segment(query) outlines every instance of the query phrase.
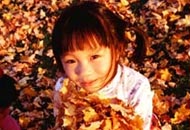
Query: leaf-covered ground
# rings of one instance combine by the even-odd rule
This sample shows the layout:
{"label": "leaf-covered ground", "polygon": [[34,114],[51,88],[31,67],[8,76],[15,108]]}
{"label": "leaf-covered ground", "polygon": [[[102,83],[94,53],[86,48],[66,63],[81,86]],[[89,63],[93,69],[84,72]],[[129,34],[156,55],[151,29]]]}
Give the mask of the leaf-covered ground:
{"label": "leaf-covered ground", "polygon": [[[18,84],[17,88],[20,93],[17,101],[13,106],[13,110],[11,114],[18,120],[23,130],[46,130],[51,129],[54,125],[55,120],[53,116],[52,91],[56,80],[56,66],[50,44],[51,37],[51,33],[54,23],[62,8],[63,8],[71,2],[75,2],[78,0],[1,0],[0,7],[0,67],[2,67],[6,73],[12,76],[17,80]],[[114,0],[99,0],[99,2],[103,2],[114,11],[116,11],[125,19],[138,26],[147,32],[148,36],[147,37],[150,41],[147,57],[143,63],[140,66],[133,63],[129,63],[130,66],[139,71],[149,78],[152,88],[155,92],[154,101],[154,112],[157,116],[159,120],[163,130],[190,130],[190,0]]]}

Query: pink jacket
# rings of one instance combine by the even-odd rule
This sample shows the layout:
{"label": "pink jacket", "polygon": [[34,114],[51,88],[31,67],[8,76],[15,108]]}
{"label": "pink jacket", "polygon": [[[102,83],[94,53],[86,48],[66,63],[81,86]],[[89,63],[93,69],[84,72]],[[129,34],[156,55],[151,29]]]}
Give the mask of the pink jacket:
{"label": "pink jacket", "polygon": [[21,130],[21,129],[18,123],[17,122],[12,116],[8,115],[4,118],[4,119],[0,121],[0,130]]}

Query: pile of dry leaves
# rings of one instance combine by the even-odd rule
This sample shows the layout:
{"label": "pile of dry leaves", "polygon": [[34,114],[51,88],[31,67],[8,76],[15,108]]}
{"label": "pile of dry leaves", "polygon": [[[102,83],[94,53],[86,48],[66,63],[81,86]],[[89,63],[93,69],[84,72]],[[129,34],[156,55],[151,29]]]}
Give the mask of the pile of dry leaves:
{"label": "pile of dry leaves", "polygon": [[119,100],[114,98],[112,99],[106,99],[102,96],[97,94],[89,94],[84,90],[80,90],[72,84],[69,80],[65,79],[63,84],[61,90],[55,93],[56,97],[60,99],[55,99],[53,100],[58,101],[59,106],[57,106],[58,108],[58,113],[57,118],[54,129],[57,130],[58,128],[62,128],[70,130],[98,130],[96,129],[105,130],[142,130],[142,127],[143,121],[139,115],[135,115],[135,112],[134,112],[132,107],[128,106],[126,106],[123,102]]}

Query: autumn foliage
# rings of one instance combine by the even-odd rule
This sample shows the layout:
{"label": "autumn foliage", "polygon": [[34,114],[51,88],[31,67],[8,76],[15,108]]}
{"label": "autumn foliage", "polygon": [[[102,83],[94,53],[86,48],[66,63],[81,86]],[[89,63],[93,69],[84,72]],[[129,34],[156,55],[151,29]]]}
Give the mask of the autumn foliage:
{"label": "autumn foliage", "polygon": [[[23,130],[51,130],[56,124],[53,114],[53,106],[52,101],[53,87],[58,76],[56,72],[57,68],[50,45],[52,28],[55,22],[60,13],[61,9],[73,2],[78,0],[0,0],[0,67],[3,68],[4,72],[15,78],[18,82],[17,89],[20,93],[17,102],[13,104],[13,110],[11,114],[17,119]],[[116,12],[124,19],[128,21],[133,25],[139,27],[147,33],[147,37],[149,41],[145,59],[141,64],[136,64],[132,62],[126,62],[127,65],[139,71],[148,78],[155,93],[153,102],[155,115],[162,130],[190,130],[190,0],[102,0],[98,0]],[[81,113],[85,116],[78,121],[88,122],[94,120],[95,126],[103,129],[110,126],[115,121],[111,118],[119,115],[115,110],[121,102],[110,99],[101,101],[94,97],[86,97],[83,101],[85,108]],[[98,112],[99,108],[102,112],[108,113],[104,110],[110,110],[109,116],[105,117]],[[95,98],[98,105],[94,109],[89,101],[94,100]],[[94,118],[88,117],[87,110],[94,114]],[[132,109],[128,108],[124,113],[133,114]],[[133,51],[133,45],[128,45],[127,51]],[[142,124],[137,115],[135,123]],[[80,106],[76,101],[80,96],[73,101],[73,103]],[[135,120],[131,120],[130,127],[134,126],[133,124]],[[121,112],[124,106],[118,110]],[[124,118],[119,116],[118,120]],[[76,111],[82,107],[81,105]]]}
{"label": "autumn foliage", "polygon": [[99,130],[97,129],[104,130],[142,130],[143,125],[143,121],[141,117],[139,115],[135,114],[133,107],[127,106],[121,101],[118,99],[112,98],[108,99],[103,96],[99,94],[89,94],[84,90],[80,88],[77,88],[72,82],[67,79],[65,79],[61,88],[60,91],[56,91],[54,100],[59,102],[56,103],[58,109],[57,118],[54,129],[56,130],[59,129],[64,128],[70,130]]}

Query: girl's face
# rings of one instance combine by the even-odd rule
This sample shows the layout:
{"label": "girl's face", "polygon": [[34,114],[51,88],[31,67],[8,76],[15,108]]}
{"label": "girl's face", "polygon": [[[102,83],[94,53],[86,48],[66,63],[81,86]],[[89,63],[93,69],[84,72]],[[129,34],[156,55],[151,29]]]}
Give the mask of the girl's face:
{"label": "girl's face", "polygon": [[67,52],[64,56],[61,57],[61,61],[65,72],[68,77],[69,78],[78,86],[83,88],[89,92],[95,92],[104,87],[105,86],[111,77],[109,73],[109,72],[111,68],[112,58],[111,53],[111,49],[107,47],[99,46],[100,47],[96,47],[96,49],[91,49],[90,47],[82,50],[76,50],[71,52]]}

